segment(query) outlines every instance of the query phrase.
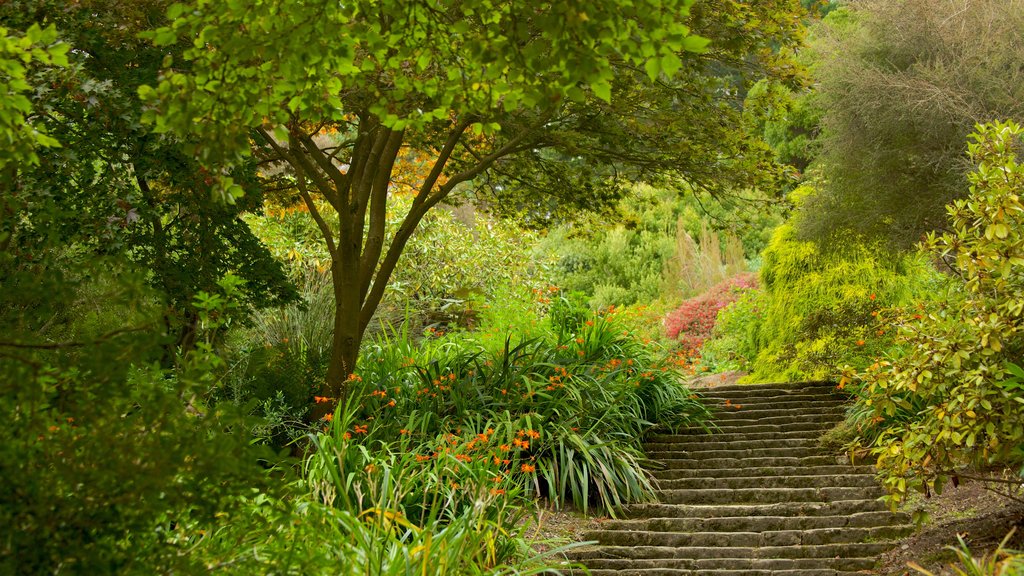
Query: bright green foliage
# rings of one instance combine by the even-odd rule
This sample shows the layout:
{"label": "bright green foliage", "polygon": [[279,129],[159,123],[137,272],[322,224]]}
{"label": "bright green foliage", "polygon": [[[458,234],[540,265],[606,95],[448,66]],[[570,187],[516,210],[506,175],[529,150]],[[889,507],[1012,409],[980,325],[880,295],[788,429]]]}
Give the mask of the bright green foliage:
{"label": "bright green foliage", "polygon": [[894,255],[866,242],[849,237],[840,247],[824,248],[814,243],[798,239],[793,225],[788,223],[776,229],[771,242],[762,254],[761,290],[720,311],[716,339],[708,343],[708,361],[723,368],[730,367],[750,370],[748,380],[754,382],[828,379],[837,375],[846,363],[866,367],[874,357],[892,345],[892,330],[876,328],[874,316],[885,307],[909,303],[928,294],[935,284],[935,276],[928,264],[919,259]]}
{"label": "bright green foliage", "polygon": [[189,349],[196,338],[197,311],[193,305],[198,292],[217,290],[217,282],[228,272],[243,277],[245,303],[256,308],[288,302],[295,297],[280,268],[239,217],[240,212],[258,210],[263,200],[254,178],[254,165],[238,170],[234,175],[250,194],[234,207],[208,202],[211,180],[201,172],[199,164],[182,151],[182,140],[168,137],[156,138],[139,124],[143,107],[136,94],[139,84],[155,81],[164,55],[181,51],[179,46],[158,49],[135,36],[149,23],[160,22],[168,0],[137,0],[128,4],[114,0],[97,0],[70,4],[63,0],[13,0],[0,4],[0,20],[13,28],[30,29],[38,22],[55,22],[62,40],[75,48],[67,54],[68,67],[36,67],[32,74],[31,125],[59,137],[63,147],[38,149],[36,165],[25,163],[9,166],[5,176],[11,194],[3,196],[0,237],[9,235],[10,249],[21,255],[40,255],[51,245],[72,246],[76,259],[101,254],[130,261],[148,272],[147,280],[167,299],[165,329],[176,336],[165,343],[164,365],[171,363],[179,347]]}
{"label": "bright green foliage", "polygon": [[[32,104],[29,97],[34,88],[29,80],[31,66],[68,66],[67,53],[71,45],[57,41],[57,31],[52,25],[44,29],[36,23],[22,35],[12,34],[11,30],[0,26],[0,174],[7,172],[6,167],[11,163],[38,164],[38,157],[35,152],[36,147],[58,147],[60,143],[35,122],[28,121],[32,111]],[[9,184],[1,178],[0,183]]]}
{"label": "bright green foliage", "polygon": [[352,414],[339,414],[335,424],[314,438],[317,449],[305,461],[304,480],[293,485],[294,491],[286,500],[258,495],[229,523],[208,532],[201,523],[177,529],[173,536],[192,546],[196,554],[226,574],[373,575],[430,575],[537,574],[556,567],[569,568],[562,555],[564,548],[552,547],[540,554],[531,549],[527,536],[534,528],[528,518],[534,505],[512,478],[497,477],[488,462],[465,459],[465,442],[448,433],[425,439],[415,418],[405,423],[408,433],[374,442],[368,451],[364,434],[351,435]]}
{"label": "bright green foliage", "polygon": [[947,477],[968,466],[1024,463],[1024,370],[1018,367],[1024,348],[1024,205],[1020,196],[1024,189],[1024,166],[1018,163],[1024,131],[1014,123],[996,123],[979,127],[968,150],[978,169],[970,175],[970,193],[966,199],[957,201],[948,208],[951,232],[929,238],[924,247],[950,267],[961,280],[952,298],[919,310],[896,314],[890,321],[899,332],[900,354],[857,375],[861,388],[861,404],[872,409],[878,428],[870,432],[876,439],[869,443],[887,487],[898,502],[911,490],[940,491]]}
{"label": "bright green foliage", "polygon": [[[308,121],[347,122],[352,111],[365,111],[393,130],[418,129],[453,115],[490,117],[495,109],[509,111],[546,106],[562,99],[585,100],[581,85],[590,88],[599,99],[611,100],[612,61],[622,60],[645,69],[652,80],[662,73],[674,75],[681,66],[677,53],[683,49],[698,50],[707,45],[681,21],[692,1],[621,3],[600,1],[579,9],[570,6],[499,3],[483,0],[447,5],[443,3],[293,2],[284,4],[248,1],[212,2],[203,0],[192,5],[178,4],[168,12],[174,24],[151,35],[157,45],[169,45],[182,36],[195,38],[194,47],[184,55],[196,65],[194,74],[170,73],[156,90],[167,108],[155,118],[160,129],[180,128],[201,136],[204,144],[196,153],[206,160],[248,152],[250,126],[287,126],[297,114]],[[497,126],[477,124],[477,132]]]}
{"label": "bright green foliage", "polygon": [[[140,94],[153,105],[150,116],[158,131],[188,134],[196,140],[191,150],[215,175],[223,192],[241,193],[228,170],[251,152],[268,164],[286,168],[264,174],[279,188],[298,191],[331,256],[336,304],[332,357],[322,395],[346,399],[343,380],[355,365],[361,342],[411,235],[431,208],[475,182],[475,196],[504,212],[535,215],[553,213],[535,198],[586,208],[609,204],[627,179],[657,174],[692,177],[708,188],[746,187],[775,178],[766,147],[747,135],[740,121],[741,95],[757,74],[793,78],[788,49],[798,40],[801,8],[794,0],[754,3],[718,0],[689,12],[691,0],[589,3],[585,9],[554,4],[490,2],[276,3],[240,0],[176,5],[168,12],[174,22],[150,36],[161,47],[187,38],[194,45],[183,54],[191,70],[168,68],[158,86],[140,88]],[[387,209],[402,160],[417,155],[427,158],[422,176],[413,187],[414,201],[393,236],[386,234]],[[719,42],[711,45],[690,30]]]}
{"label": "bright green foliage", "polygon": [[[973,555],[962,534],[957,534],[958,546],[947,546],[957,557],[957,564],[950,564],[955,576],[1013,576],[1024,573],[1024,553],[1006,548],[1016,530],[1015,526],[1003,539],[996,549],[980,557]],[[926,576],[936,576],[935,573],[922,567],[918,563],[911,562],[907,564],[917,572]]]}

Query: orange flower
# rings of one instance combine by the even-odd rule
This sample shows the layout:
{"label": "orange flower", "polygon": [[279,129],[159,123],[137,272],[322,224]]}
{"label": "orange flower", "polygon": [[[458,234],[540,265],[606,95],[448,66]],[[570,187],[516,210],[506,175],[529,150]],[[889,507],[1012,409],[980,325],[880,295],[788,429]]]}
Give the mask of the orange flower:
{"label": "orange flower", "polygon": [[863,346],[865,345],[865,341],[863,340],[858,340],[856,343],[857,346]]}
{"label": "orange flower", "polygon": [[333,399],[329,397],[314,396],[314,400],[317,404],[330,402]]}
{"label": "orange flower", "polygon": [[399,430],[400,435],[406,435],[410,433],[411,432],[407,429],[403,429],[405,428]]}
{"label": "orange flower", "polygon": [[391,407],[395,407],[396,405],[396,401],[393,399],[388,402],[387,406]]}
{"label": "orange flower", "polygon": [[525,473],[530,473],[535,472],[536,468],[534,465],[524,463],[524,464],[521,465],[521,470]]}
{"label": "orange flower", "polygon": [[489,491],[491,495],[503,495],[507,492],[503,489],[499,489],[493,488]]}
{"label": "orange flower", "polygon": [[348,440],[350,440],[352,436],[351,435],[349,432],[345,432],[343,435],[343,439]]}
{"label": "orange flower", "polygon": [[499,449],[502,451],[508,451],[512,448],[507,444],[503,444],[499,446]]}
{"label": "orange flower", "polygon": [[873,292],[871,295],[870,293],[869,299],[873,301],[876,299],[876,296]]}
{"label": "orange flower", "polygon": [[540,433],[533,430],[527,430],[526,435],[533,439],[539,439],[540,437]]}
{"label": "orange flower", "polygon": [[333,413],[328,413],[324,415],[323,418],[325,421],[329,422],[333,420]]}

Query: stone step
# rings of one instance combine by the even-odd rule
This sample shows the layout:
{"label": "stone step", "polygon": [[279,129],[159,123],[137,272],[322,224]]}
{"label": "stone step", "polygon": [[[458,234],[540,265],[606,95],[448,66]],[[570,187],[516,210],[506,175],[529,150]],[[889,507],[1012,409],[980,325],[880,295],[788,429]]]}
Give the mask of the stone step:
{"label": "stone step", "polygon": [[877,541],[894,540],[913,532],[913,526],[879,526],[858,528],[851,527],[753,532],[728,531],[714,532],[682,532],[599,530],[585,533],[583,539],[596,541],[605,546],[703,547],[755,547],[778,546],[811,546],[847,543],[856,543],[868,540]]}
{"label": "stone step", "polygon": [[844,464],[850,464],[847,456],[843,455],[817,455],[802,457],[785,456],[779,457],[759,457],[743,458],[737,457],[696,459],[692,458],[662,458],[656,459],[662,469],[695,469],[708,470],[742,468],[756,468],[776,465],[784,467],[814,466]]}
{"label": "stone step", "polygon": [[696,478],[729,478],[753,476],[761,477],[808,476],[824,476],[857,474],[874,475],[875,471],[874,467],[869,465],[854,466],[833,464],[827,465],[792,467],[779,467],[769,466],[738,468],[706,469],[694,468],[685,468],[654,470],[650,472],[655,479],[660,481]]}
{"label": "stone step", "polygon": [[602,524],[603,530],[641,530],[671,532],[719,532],[729,530],[741,532],[755,532],[789,530],[809,530],[827,528],[867,528],[879,526],[904,526],[911,527],[911,517],[904,513],[892,513],[887,511],[861,512],[844,515],[818,516],[762,516],[691,518],[652,518],[636,520],[613,520]]}
{"label": "stone step", "polygon": [[726,423],[735,420],[759,420],[771,418],[793,417],[798,418],[842,419],[847,411],[847,405],[828,407],[770,408],[751,407],[748,405],[734,405],[727,407],[719,407],[713,411],[714,422],[720,429]]}
{"label": "stone step", "polygon": [[678,570],[699,570],[698,574],[718,574],[722,571],[746,570],[781,571],[804,570],[827,570],[850,571],[871,570],[874,566],[874,558],[810,558],[734,558],[660,559],[601,558],[588,561],[601,569],[651,569],[659,567]]}
{"label": "stone step", "polygon": [[834,427],[836,423],[829,421],[824,422],[806,421],[780,423],[729,424],[728,430],[724,430],[720,427],[710,432],[704,428],[693,427],[680,429],[675,435],[690,436],[724,435],[731,434],[739,435],[757,433],[773,433],[812,432],[823,433]]}
{"label": "stone step", "polygon": [[602,546],[589,550],[582,550],[569,554],[573,559],[583,561],[590,565],[589,560],[602,558],[613,559],[708,559],[712,558],[727,559],[800,559],[871,558],[891,548],[891,543],[883,542],[847,543],[804,546],[784,546],[746,547],[724,546],[720,547],[680,546]]}
{"label": "stone step", "polygon": [[818,447],[803,448],[772,447],[768,448],[732,449],[705,449],[699,448],[691,450],[679,450],[671,449],[646,451],[647,459],[662,460],[688,458],[695,461],[709,459],[734,458],[744,459],[786,457],[800,458],[824,455],[830,455],[831,452]]}
{"label": "stone step", "polygon": [[878,481],[873,475],[861,474],[841,474],[839,475],[827,475],[773,476],[768,477],[760,476],[714,477],[692,478],[669,480],[657,480],[657,486],[659,490],[686,490],[731,489],[780,488],[860,487],[878,487]]}
{"label": "stone step", "polygon": [[848,406],[852,403],[850,398],[831,394],[821,395],[790,395],[754,398],[726,398],[706,397],[702,399],[704,403],[715,408],[720,408],[728,404],[739,405],[745,407],[764,409],[773,407],[782,408],[797,408],[808,409],[814,407],[829,407]]}
{"label": "stone step", "polygon": [[757,439],[747,440],[720,441],[714,436],[709,436],[705,439],[674,442],[648,442],[643,445],[645,452],[670,451],[715,450],[739,450],[763,448],[815,448],[819,447],[819,440],[812,438]]}
{"label": "stone step", "polygon": [[[701,563],[706,566],[690,568],[691,563],[685,560],[640,560],[620,559],[620,560],[596,560],[602,567],[591,570],[589,574],[601,576],[614,574],[637,576],[864,576],[865,571],[873,568],[873,561],[862,559],[833,559],[827,563],[832,567],[822,568],[822,559],[805,560],[801,559],[782,559],[776,560],[754,559],[711,559]],[[574,575],[581,575],[586,572],[578,570],[568,572]],[[731,568],[708,568],[711,565],[723,565]],[[795,568],[786,568],[786,566],[798,566]],[[742,567],[732,568],[735,564]]]}
{"label": "stone step", "polygon": [[816,382],[815,383],[745,384],[718,386],[697,391],[702,395],[708,397],[719,397],[735,395],[744,398],[752,398],[765,395],[780,395],[810,393],[818,394],[837,393],[842,393],[833,382]]}
{"label": "stone step", "polygon": [[726,504],[804,502],[830,502],[836,500],[867,500],[883,496],[884,492],[879,485],[868,487],[781,488],[710,489],[700,490],[660,490],[657,494],[659,501],[670,504]]}
{"label": "stone step", "polygon": [[801,430],[757,432],[733,432],[727,433],[719,431],[713,431],[709,433],[697,434],[666,434],[662,433],[652,434],[646,438],[646,442],[653,444],[687,442],[712,441],[720,442],[743,441],[772,440],[800,440],[811,439],[816,440],[832,427],[823,425],[807,430]]}
{"label": "stone step", "polygon": [[608,576],[865,576],[860,570],[856,572],[826,569],[787,570],[677,570],[670,568],[636,568],[632,569],[612,568],[605,569],[569,571],[568,573],[573,575]]}
{"label": "stone step", "polygon": [[888,511],[887,505],[875,498],[856,500],[837,500],[829,502],[790,502],[706,505],[707,504],[689,504],[653,503],[632,505],[623,510],[627,518],[684,518],[749,517],[772,516],[834,516],[868,512]]}
{"label": "stone step", "polygon": [[843,413],[831,414],[827,412],[822,413],[795,415],[782,415],[772,416],[766,415],[754,417],[737,411],[725,417],[720,413],[714,415],[714,422],[718,429],[727,432],[734,432],[741,431],[736,429],[750,426],[769,425],[779,425],[785,427],[784,429],[793,430],[789,426],[795,424],[827,424],[836,425],[843,420]]}

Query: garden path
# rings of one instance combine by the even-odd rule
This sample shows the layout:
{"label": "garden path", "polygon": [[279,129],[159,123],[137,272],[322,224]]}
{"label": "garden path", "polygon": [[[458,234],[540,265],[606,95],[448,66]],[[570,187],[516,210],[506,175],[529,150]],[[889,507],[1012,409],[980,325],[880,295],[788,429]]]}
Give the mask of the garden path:
{"label": "garden path", "polygon": [[599,544],[576,552],[573,557],[587,566],[594,576],[610,574],[645,576],[851,576],[874,566],[876,557],[913,529],[908,515],[891,513],[878,498],[884,494],[870,465],[852,465],[846,456],[837,455],[819,447],[818,437],[841,421],[849,400],[829,384],[807,384],[721,386],[709,389],[705,395],[714,408],[717,430],[710,434],[696,428],[650,436],[646,445],[647,455],[657,463],[658,503],[634,506],[626,512],[629,519],[608,522],[584,537]]}

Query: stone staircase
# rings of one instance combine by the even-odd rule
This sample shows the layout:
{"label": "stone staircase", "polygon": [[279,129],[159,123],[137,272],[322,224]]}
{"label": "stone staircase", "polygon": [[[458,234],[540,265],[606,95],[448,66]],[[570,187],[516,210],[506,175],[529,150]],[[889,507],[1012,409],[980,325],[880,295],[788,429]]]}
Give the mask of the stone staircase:
{"label": "stone staircase", "polygon": [[627,511],[627,520],[610,521],[584,537],[599,544],[576,552],[572,558],[585,564],[594,576],[609,574],[657,576],[848,576],[872,569],[877,555],[893,546],[893,540],[912,532],[909,515],[890,513],[878,499],[883,493],[870,466],[851,466],[845,456],[829,453],[818,447],[818,437],[842,420],[848,400],[827,384],[729,386],[710,389],[705,396],[714,408],[717,431],[690,430],[650,436],[646,445],[648,457],[661,464],[653,474],[659,485],[658,503],[635,506]]}

